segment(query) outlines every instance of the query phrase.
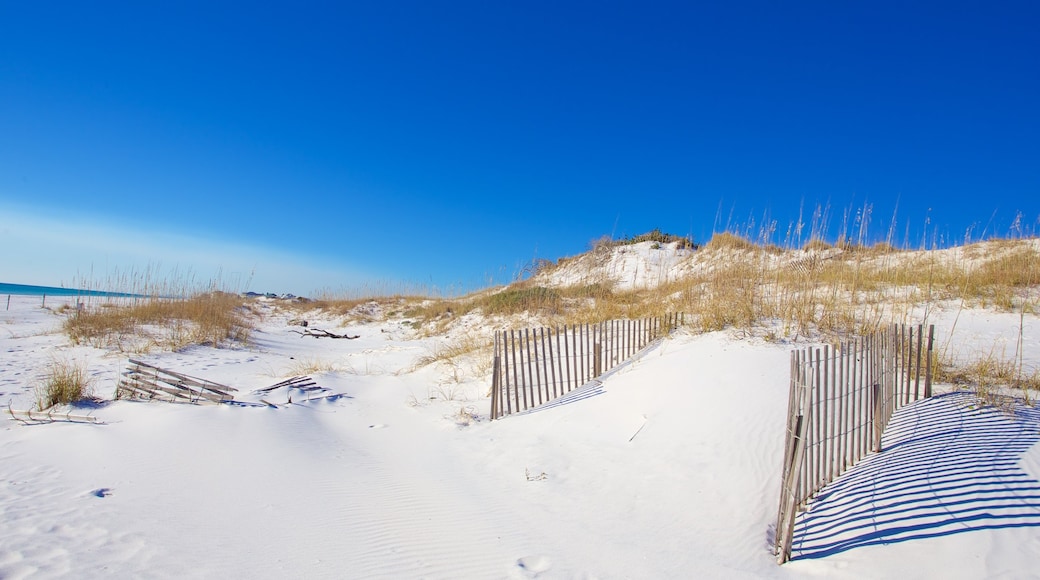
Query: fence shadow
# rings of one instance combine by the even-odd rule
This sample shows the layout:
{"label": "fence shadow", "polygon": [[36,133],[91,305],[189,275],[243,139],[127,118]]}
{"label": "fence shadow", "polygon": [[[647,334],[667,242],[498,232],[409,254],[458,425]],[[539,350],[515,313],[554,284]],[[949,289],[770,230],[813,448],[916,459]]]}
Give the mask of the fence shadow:
{"label": "fence shadow", "polygon": [[605,392],[603,388],[603,381],[599,379],[595,379],[578,388],[573,390],[562,396],[548,402],[542,404],[514,414],[516,416],[522,416],[544,411],[585,400],[602,394]]}
{"label": "fence shadow", "polygon": [[659,340],[648,344],[629,358],[609,370],[598,377],[575,389],[555,399],[529,409],[515,413],[516,417],[544,411],[595,397],[605,393],[604,386],[604,381],[610,377],[620,372],[657,349],[661,344]]}
{"label": "fence shadow", "polygon": [[868,456],[824,489],[796,519],[793,537],[792,560],[821,558],[863,546],[895,543],[975,531],[1007,528],[1040,527],[1040,482],[1018,465],[1022,455],[1040,440],[1040,409],[1019,406],[1013,416],[992,408],[975,409],[973,394],[951,393],[912,403],[894,414],[882,441],[883,452]]}

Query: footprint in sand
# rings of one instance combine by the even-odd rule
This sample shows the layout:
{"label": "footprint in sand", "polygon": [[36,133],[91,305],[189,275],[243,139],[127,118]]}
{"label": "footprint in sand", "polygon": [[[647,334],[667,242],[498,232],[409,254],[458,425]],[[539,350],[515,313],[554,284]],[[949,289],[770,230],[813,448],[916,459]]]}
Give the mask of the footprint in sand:
{"label": "footprint in sand", "polygon": [[97,489],[93,490],[89,493],[95,497],[104,498],[110,496],[112,492],[112,488],[99,488]]}
{"label": "footprint in sand", "polygon": [[551,569],[551,562],[547,557],[541,556],[530,556],[519,558],[516,562],[516,566],[522,573],[524,578],[537,578]]}

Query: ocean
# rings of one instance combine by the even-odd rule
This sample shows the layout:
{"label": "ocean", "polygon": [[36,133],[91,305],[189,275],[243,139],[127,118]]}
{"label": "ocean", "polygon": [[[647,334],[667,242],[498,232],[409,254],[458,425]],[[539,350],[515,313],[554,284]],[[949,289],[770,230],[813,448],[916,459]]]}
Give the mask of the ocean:
{"label": "ocean", "polygon": [[140,297],[131,293],[114,292],[68,288],[29,285],[5,283],[0,283],[0,295],[58,296],[81,296],[85,297],[89,296],[108,297]]}

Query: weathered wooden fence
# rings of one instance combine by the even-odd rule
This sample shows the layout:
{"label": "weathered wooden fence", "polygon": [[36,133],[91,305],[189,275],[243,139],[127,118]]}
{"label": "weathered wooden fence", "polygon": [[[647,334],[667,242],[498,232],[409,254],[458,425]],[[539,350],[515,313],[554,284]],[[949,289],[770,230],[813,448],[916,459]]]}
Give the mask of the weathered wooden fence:
{"label": "weathered wooden fence", "polygon": [[934,327],[893,325],[870,336],[838,345],[792,352],[789,404],[781,494],[775,538],[775,549],[779,564],[790,560],[795,517],[821,489],[869,453],[881,451],[881,436],[894,411],[908,403],[931,396]]}
{"label": "weathered wooden fence", "polygon": [[117,385],[116,398],[129,398],[158,399],[172,402],[195,403],[219,403],[232,401],[238,389],[210,381],[167,370],[135,360],[130,360],[127,370],[123,372]]}
{"label": "weathered wooden fence", "polygon": [[548,328],[496,331],[494,345],[491,418],[496,419],[535,407],[558,398],[612,369],[658,338],[667,334],[683,323],[683,314],[670,314],[662,317],[652,317],[635,320],[616,320],[599,323]]}

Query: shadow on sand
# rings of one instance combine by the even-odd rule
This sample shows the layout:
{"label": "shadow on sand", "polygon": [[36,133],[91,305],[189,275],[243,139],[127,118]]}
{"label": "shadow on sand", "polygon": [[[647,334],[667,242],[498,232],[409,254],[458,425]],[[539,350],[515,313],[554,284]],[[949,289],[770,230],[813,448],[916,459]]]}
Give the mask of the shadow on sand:
{"label": "shadow on sand", "polygon": [[884,435],[881,453],[869,456],[826,488],[795,521],[792,560],[820,558],[862,546],[887,544],[981,530],[1040,526],[1040,482],[1018,465],[1021,458],[1040,438],[1040,409],[1019,406],[1012,414],[991,408],[977,408],[971,393],[948,393],[912,404],[897,411]]}

